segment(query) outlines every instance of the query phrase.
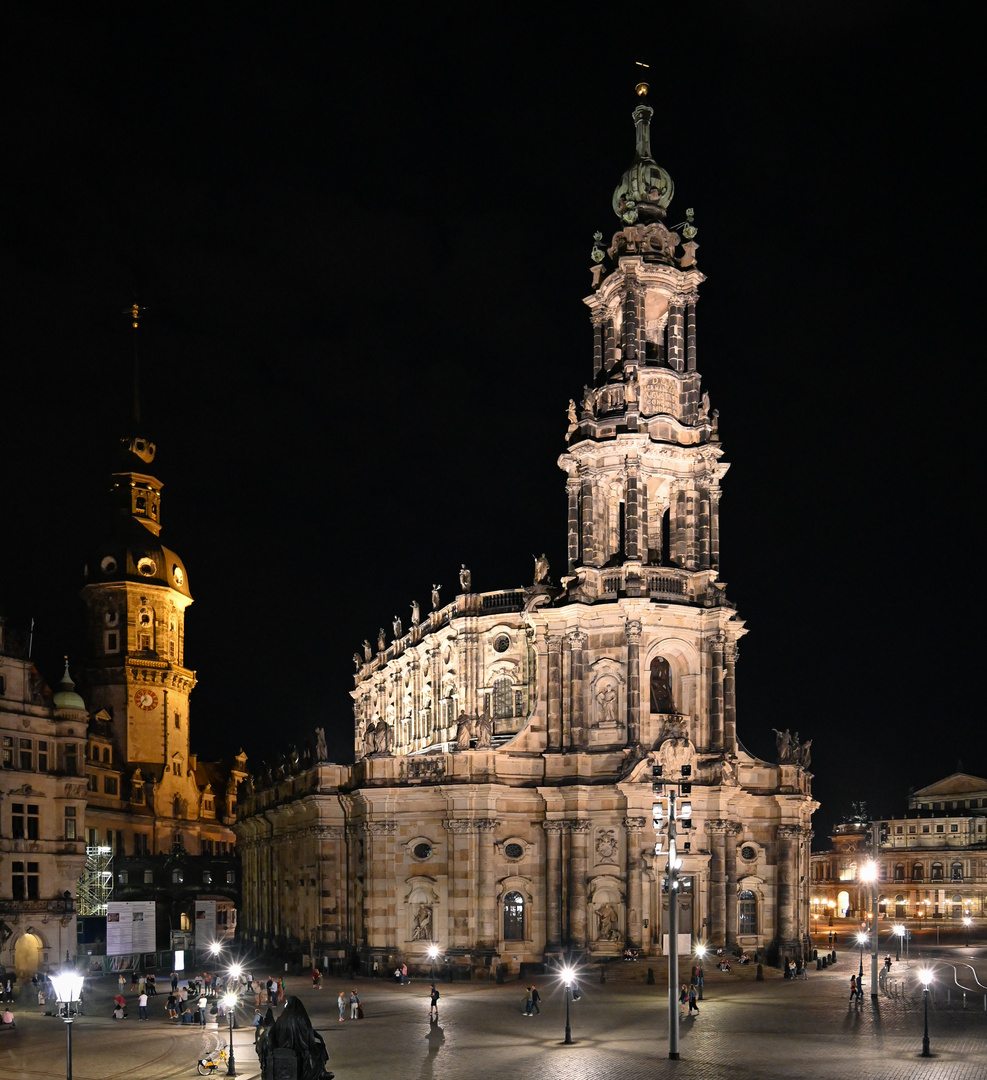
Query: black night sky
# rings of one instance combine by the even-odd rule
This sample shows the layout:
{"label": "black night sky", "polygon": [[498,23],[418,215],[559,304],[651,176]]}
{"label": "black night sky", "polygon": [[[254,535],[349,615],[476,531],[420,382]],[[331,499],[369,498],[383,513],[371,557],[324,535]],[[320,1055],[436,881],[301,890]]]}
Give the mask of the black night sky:
{"label": "black night sky", "polygon": [[59,681],[63,652],[82,666],[82,569],[107,483],[106,455],[128,427],[133,342],[123,311],[136,297],[148,310],[140,332],[144,429],[157,443],[165,543],[183,555],[192,591],[186,659],[201,679],[192,699],[193,743],[202,756],[228,756],[242,745],[255,766],[324,725],[336,760],[352,760],[351,653],[417,598],[426,612],[433,581],[452,599],[460,561],[469,564],[477,591],[529,584],[533,552],[547,551],[556,580],[564,567],[565,485],[555,461],[564,448],[565,409],[592,373],[587,296],[593,231],[615,232],[610,193],[633,153],[634,59],[650,62],[654,155],[675,180],[672,224],[694,206],[705,284],[698,309],[699,361],[731,468],[723,484],[721,574],[749,629],[738,662],[738,733],[751,752],[774,758],[773,726],[812,737],[818,838],[860,798],[876,812],[902,812],[908,791],[962,768],[987,774],[978,660],[983,615],[973,581],[982,533],[974,459],[977,396],[973,316],[983,200],[972,165],[982,82],[962,53],[974,30],[943,8],[908,3],[806,4],[736,2],[628,9],[581,22],[562,8],[517,19],[502,8],[338,15],[336,4],[260,11],[239,5],[3,5],[5,103],[2,235],[3,448],[0,607],[19,629],[35,618],[34,657],[50,684]]}

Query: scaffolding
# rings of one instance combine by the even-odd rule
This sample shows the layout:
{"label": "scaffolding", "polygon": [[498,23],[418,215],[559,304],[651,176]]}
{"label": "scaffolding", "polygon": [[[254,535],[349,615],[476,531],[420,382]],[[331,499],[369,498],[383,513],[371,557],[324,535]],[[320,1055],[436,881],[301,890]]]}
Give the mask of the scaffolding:
{"label": "scaffolding", "polygon": [[81,916],[105,916],[107,912],[107,903],[111,898],[113,890],[113,855],[112,848],[108,846],[87,846],[85,869],[78,882],[77,913]]}

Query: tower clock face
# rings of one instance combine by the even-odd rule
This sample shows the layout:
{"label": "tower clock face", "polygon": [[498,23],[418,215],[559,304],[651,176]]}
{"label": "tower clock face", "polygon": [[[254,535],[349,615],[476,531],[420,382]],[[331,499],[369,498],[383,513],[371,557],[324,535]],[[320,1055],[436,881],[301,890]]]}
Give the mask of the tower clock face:
{"label": "tower clock face", "polygon": [[142,688],[136,691],[134,697],[134,702],[137,707],[145,711],[149,711],[155,708],[157,701],[157,696],[153,690]]}

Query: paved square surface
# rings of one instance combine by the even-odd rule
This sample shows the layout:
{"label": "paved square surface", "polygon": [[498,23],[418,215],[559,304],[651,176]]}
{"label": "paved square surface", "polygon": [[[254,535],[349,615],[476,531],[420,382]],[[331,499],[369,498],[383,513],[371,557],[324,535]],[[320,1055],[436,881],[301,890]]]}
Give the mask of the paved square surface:
{"label": "paved square surface", "polygon": [[[909,1078],[980,1080],[987,1078],[987,1018],[982,997],[968,996],[965,1010],[951,968],[941,966],[929,1018],[932,1058],[920,1058],[923,1029],[923,997],[914,987],[906,997],[870,999],[869,977],[863,1005],[848,1007],[849,976],[857,970],[857,958],[846,953],[832,969],[811,972],[808,981],[785,980],[767,968],[764,982],[756,982],[753,968],[734,968],[730,974],[709,970],[699,1016],[682,1020],[679,1062],[668,1059],[666,994],[662,968],[655,968],[660,985],[646,986],[647,964],[615,965],[607,982],[583,981],[580,999],[569,1006],[573,1045],[563,1045],[565,1011],[564,992],[548,977],[535,980],[542,994],[541,1016],[523,1016],[524,982],[505,985],[441,984],[439,1023],[428,1023],[428,983],[416,979],[403,988],[387,980],[325,980],[321,991],[314,991],[307,976],[287,979],[288,993],[300,995],[330,1048],[330,1066],[340,1080],[595,1080],[644,1077],[719,1080],[826,1078],[845,1080],[905,1080]],[[163,994],[151,999],[150,1020],[138,1024],[135,996],[129,994],[131,1018],[121,1022],[109,1018],[115,979],[93,979],[86,1014],[73,1023],[73,1080],[110,1080],[119,1076],[151,1080],[196,1075],[196,1058],[225,1043],[226,1029],[179,1027],[166,1020]],[[15,1007],[19,1029],[0,1033],[0,1078],[16,1080],[65,1077],[65,1024],[26,1002]],[[248,1025],[235,1031],[237,1073],[252,1080],[260,1074]],[[336,995],[356,985],[365,1007],[364,1021],[337,1021]],[[959,967],[960,978],[972,987],[975,981]]]}

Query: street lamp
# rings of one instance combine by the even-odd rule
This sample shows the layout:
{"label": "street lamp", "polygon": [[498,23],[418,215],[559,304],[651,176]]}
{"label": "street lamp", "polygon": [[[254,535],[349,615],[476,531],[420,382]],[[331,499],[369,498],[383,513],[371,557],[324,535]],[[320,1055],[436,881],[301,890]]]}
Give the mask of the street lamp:
{"label": "street lamp", "polygon": [[970,929],[972,920],[970,916],[968,915],[963,918],[963,922],[966,932],[966,944],[968,948],[970,945]]}
{"label": "street lamp", "polygon": [[860,962],[857,987],[858,1000],[862,999],[863,991],[863,965],[862,961],[864,945],[867,941],[867,934],[862,931],[857,933],[857,938],[860,949]]}
{"label": "street lamp", "polygon": [[923,984],[924,1010],[924,1033],[922,1043],[922,1057],[931,1057],[928,1023],[928,1009],[929,987],[933,974],[931,970],[927,968],[922,968],[918,974],[920,980]]}
{"label": "street lamp", "polygon": [[871,928],[873,932],[873,944],[871,962],[871,997],[876,998],[878,994],[878,953],[879,941],[878,918],[878,892],[877,887],[878,867],[874,860],[870,860],[861,868],[861,880],[866,884],[870,884],[872,906],[871,917]]}
{"label": "street lamp", "polygon": [[893,928],[893,932],[896,937],[896,962],[900,961],[902,944],[902,939],[905,933],[905,927],[901,924],[896,924]]}
{"label": "street lamp", "polygon": [[564,1044],[572,1044],[570,1022],[570,1008],[569,1004],[572,985],[575,975],[574,971],[570,966],[566,965],[561,972],[561,977],[565,986],[566,1016],[565,1027]]}
{"label": "street lamp", "polygon": [[[700,973],[703,969],[703,962],[708,951],[706,945],[698,944],[696,950],[697,958],[699,963]],[[703,987],[704,979],[701,975],[697,980],[698,1000],[703,1000]]]}
{"label": "street lamp", "polygon": [[428,946],[427,954],[431,963],[431,981],[434,987],[435,977],[435,965],[439,950],[438,946],[435,943]]}
{"label": "street lamp", "polygon": [[67,1026],[67,1065],[66,1080],[72,1080],[72,1024],[74,1017],[73,1004],[77,1010],[80,1001],[85,977],[72,971],[50,976],[60,1007],[60,1013]]}
{"label": "street lamp", "polygon": [[232,1077],[236,1077],[233,1036],[233,1032],[235,1013],[238,999],[236,993],[227,993],[223,1000],[223,1003],[226,1009],[229,1022],[229,1050],[227,1076]]}

